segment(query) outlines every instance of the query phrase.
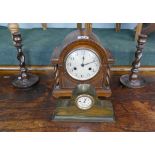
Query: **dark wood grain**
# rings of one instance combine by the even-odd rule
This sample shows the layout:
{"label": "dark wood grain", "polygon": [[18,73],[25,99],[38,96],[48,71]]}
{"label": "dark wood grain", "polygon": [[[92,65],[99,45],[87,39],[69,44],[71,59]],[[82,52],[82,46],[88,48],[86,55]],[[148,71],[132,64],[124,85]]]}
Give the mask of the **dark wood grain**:
{"label": "dark wood grain", "polygon": [[155,79],[154,75],[150,74],[144,75],[148,83],[145,88],[139,89],[131,89],[123,87],[121,85],[119,82],[119,75],[113,75],[112,80],[112,95],[111,99],[114,107],[115,112],[116,122],[114,123],[86,123],[64,122],[57,122],[51,121],[50,117],[53,112],[55,105],[55,100],[52,96],[52,88],[53,82],[51,78],[51,73],[47,72],[36,72],[40,77],[40,83],[32,88],[26,89],[20,89],[14,88],[11,84],[15,74],[18,73],[8,72],[0,73],[0,131],[155,131]]}

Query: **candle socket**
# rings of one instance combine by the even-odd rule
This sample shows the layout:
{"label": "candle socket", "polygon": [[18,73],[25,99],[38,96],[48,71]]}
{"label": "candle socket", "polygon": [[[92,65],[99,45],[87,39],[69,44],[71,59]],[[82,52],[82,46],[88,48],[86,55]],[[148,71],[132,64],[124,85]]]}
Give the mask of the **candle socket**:
{"label": "candle socket", "polygon": [[146,40],[147,36],[142,34],[140,35],[139,36],[137,42],[137,49],[135,53],[135,58],[132,64],[132,68],[130,74],[124,75],[123,74],[120,78],[120,82],[125,86],[129,88],[140,88],[144,87],[146,82],[145,81],[143,77],[139,75],[140,61],[142,57],[142,51],[146,42]]}
{"label": "candle socket", "polygon": [[25,57],[22,49],[22,41],[21,34],[18,32],[16,32],[12,34],[13,41],[15,48],[16,46],[17,52],[17,58],[19,61],[20,70],[20,74],[16,77],[16,79],[12,81],[13,86],[17,87],[18,88],[26,88],[30,87],[34,85],[39,81],[39,77],[36,75],[35,75],[28,73],[28,71],[26,67],[25,61]]}

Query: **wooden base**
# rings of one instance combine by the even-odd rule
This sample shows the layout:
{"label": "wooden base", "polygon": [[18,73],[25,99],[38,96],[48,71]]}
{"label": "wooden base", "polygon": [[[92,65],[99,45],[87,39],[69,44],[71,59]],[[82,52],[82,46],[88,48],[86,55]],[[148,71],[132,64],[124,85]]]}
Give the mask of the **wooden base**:
{"label": "wooden base", "polygon": [[[57,98],[62,97],[70,97],[72,94],[72,89],[64,89],[54,88],[52,95]],[[108,90],[100,89],[96,89],[96,93],[98,97],[110,97],[112,93],[110,89],[109,90],[107,89]]]}
{"label": "wooden base", "polygon": [[78,109],[75,105],[71,104],[69,99],[58,99],[56,104],[57,106],[55,111],[52,116],[52,120],[57,121],[66,121],[90,122],[114,122],[114,116],[113,107],[111,101],[107,100],[99,100],[98,104],[94,105],[91,109],[87,110],[82,110]]}

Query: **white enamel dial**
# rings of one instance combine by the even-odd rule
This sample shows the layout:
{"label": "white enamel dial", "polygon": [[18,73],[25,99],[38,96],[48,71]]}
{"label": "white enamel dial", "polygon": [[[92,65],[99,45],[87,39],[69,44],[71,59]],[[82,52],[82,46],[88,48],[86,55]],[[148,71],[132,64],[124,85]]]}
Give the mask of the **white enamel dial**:
{"label": "white enamel dial", "polygon": [[66,59],[65,64],[67,72],[71,77],[77,80],[82,80],[80,81],[88,80],[92,78],[98,73],[100,66],[100,59],[98,55],[97,55],[95,51],[89,49],[83,48],[81,49],[77,49],[73,51],[70,52]]}
{"label": "white enamel dial", "polygon": [[75,101],[78,108],[83,110],[87,110],[91,108],[94,103],[94,100],[92,96],[88,95],[81,95],[77,97],[76,101]]}

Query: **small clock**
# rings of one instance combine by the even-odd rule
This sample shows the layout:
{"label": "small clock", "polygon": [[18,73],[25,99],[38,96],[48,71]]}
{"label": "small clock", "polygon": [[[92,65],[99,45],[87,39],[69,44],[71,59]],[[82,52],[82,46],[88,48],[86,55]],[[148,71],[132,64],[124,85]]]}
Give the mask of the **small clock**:
{"label": "small clock", "polygon": [[78,108],[81,110],[87,110],[93,107],[94,104],[97,103],[97,100],[95,88],[89,84],[80,84],[78,85],[77,85],[73,91],[72,97],[72,101],[76,106]]}
{"label": "small clock", "polygon": [[62,97],[70,97],[72,94],[73,89],[79,84],[90,84],[95,87],[97,95],[97,96],[104,97],[110,97],[111,95],[110,82],[110,64],[112,64],[114,60],[113,59],[109,50],[105,49],[102,44],[98,38],[93,32],[89,33],[86,33],[86,30],[76,30],[67,35],[61,45],[56,48],[55,49],[52,55],[52,59],[51,62],[54,70],[55,80],[55,84],[52,92],[53,96],[57,98]]}
{"label": "small clock", "polygon": [[94,104],[94,98],[92,96],[85,94],[81,95],[80,95],[76,98],[75,103],[78,108],[82,110],[87,110],[91,108]]}

